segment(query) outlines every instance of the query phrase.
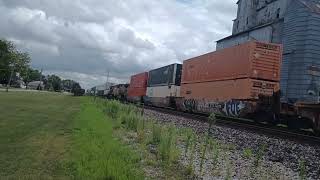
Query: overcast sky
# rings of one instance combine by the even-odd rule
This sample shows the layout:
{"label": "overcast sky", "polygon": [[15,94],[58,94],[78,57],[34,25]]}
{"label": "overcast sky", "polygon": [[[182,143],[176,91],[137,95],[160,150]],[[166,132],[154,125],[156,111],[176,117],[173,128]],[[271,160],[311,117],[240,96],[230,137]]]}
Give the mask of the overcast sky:
{"label": "overcast sky", "polygon": [[122,82],[128,82],[130,75],[166,65],[172,63],[181,62],[185,59],[215,50],[215,41],[231,34],[232,22],[236,15],[236,0],[0,0],[0,38],[5,38],[11,40],[22,50],[29,52],[32,58],[32,67],[39,69],[43,68],[45,73],[56,74],[64,78],[70,78],[80,82],[83,87],[88,88],[95,85],[103,84],[106,80],[107,72],[110,71],[110,80],[117,83]]}

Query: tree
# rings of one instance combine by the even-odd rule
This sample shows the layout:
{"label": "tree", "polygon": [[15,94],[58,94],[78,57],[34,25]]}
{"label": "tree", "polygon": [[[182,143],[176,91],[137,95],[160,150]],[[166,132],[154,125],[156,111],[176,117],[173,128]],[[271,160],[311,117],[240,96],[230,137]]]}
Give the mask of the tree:
{"label": "tree", "polygon": [[55,75],[52,75],[48,76],[48,83],[47,81],[48,86],[49,86],[53,89],[51,90],[57,91],[61,91],[62,89],[62,82],[60,77]]}
{"label": "tree", "polygon": [[71,92],[73,87],[74,83],[77,83],[75,81],[68,79],[64,80],[62,80],[62,89],[65,91]]}
{"label": "tree", "polygon": [[82,89],[79,83],[73,80],[67,79],[66,80],[62,80],[62,89],[65,91],[72,92],[70,93],[77,94],[82,94],[79,92],[82,92]]}
{"label": "tree", "polygon": [[33,81],[38,81],[41,79],[41,75],[42,76],[40,71],[33,69],[29,67],[27,67],[23,72],[22,71],[20,75],[22,79],[25,84],[27,90],[27,88],[29,83]]}
{"label": "tree", "polygon": [[71,92],[75,95],[73,96],[83,96],[85,94],[85,90],[81,88],[80,84],[77,82],[76,81],[73,85],[72,90]]}
{"label": "tree", "polygon": [[12,74],[15,76],[16,73],[22,73],[28,67],[31,60],[28,53],[22,52],[17,51],[16,48],[12,42],[6,40],[0,39],[0,84],[7,84]]}
{"label": "tree", "polygon": [[72,88],[71,92],[74,93],[79,90],[81,89],[81,87],[79,83],[78,82],[74,82]]}
{"label": "tree", "polygon": [[11,71],[10,64],[12,63],[11,60],[11,55],[13,51],[14,47],[12,43],[8,41],[4,40],[0,40],[0,76],[0,84],[7,84],[9,79],[10,73],[11,75]]}

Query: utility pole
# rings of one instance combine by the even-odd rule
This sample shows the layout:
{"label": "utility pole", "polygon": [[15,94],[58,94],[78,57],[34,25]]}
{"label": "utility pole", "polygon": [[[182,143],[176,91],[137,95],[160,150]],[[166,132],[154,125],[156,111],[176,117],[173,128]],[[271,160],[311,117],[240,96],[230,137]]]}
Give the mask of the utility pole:
{"label": "utility pole", "polygon": [[41,80],[39,82],[38,89],[41,90],[42,90],[41,84],[42,82],[42,73],[43,69],[41,68],[39,80]]}
{"label": "utility pole", "polygon": [[107,81],[106,85],[108,86],[109,78],[109,68],[107,71]]}
{"label": "utility pole", "polygon": [[25,86],[26,86],[25,89],[28,89],[29,77],[29,69],[27,69],[26,72],[26,79],[25,83],[26,81]]}

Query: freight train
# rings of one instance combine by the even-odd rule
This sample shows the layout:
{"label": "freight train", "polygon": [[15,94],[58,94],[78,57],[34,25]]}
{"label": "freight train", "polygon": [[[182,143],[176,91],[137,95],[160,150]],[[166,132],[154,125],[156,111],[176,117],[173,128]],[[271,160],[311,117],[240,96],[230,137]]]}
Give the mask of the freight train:
{"label": "freight train", "polygon": [[156,69],[131,76],[130,84],[127,86],[127,93],[121,97],[131,102],[142,103],[153,106],[171,108],[182,111],[207,114],[214,113],[222,117],[226,117],[252,119],[259,122],[263,121],[273,125],[284,124],[291,128],[295,128],[312,129],[314,133],[319,135],[320,129],[320,104],[312,104],[304,102],[297,102],[292,104],[281,102],[280,74],[282,55],[282,46],[278,44],[265,43],[254,41],[250,41],[245,43],[206,54],[186,60],[181,64],[172,64]]}

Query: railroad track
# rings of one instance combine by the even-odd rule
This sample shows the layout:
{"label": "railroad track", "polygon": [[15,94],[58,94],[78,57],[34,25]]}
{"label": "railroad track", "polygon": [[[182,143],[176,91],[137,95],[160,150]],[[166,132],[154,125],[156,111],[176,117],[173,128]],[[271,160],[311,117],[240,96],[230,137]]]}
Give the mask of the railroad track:
{"label": "railroad track", "polygon": [[[225,118],[218,118],[216,122],[217,125],[222,126],[226,126],[239,129],[251,131],[255,133],[258,133],[263,134],[268,136],[279,137],[281,138],[299,142],[300,143],[312,145],[320,145],[320,137],[315,136],[307,134],[306,135],[307,132],[298,131],[290,130],[286,128],[277,127],[273,126],[272,127],[265,124],[260,124],[250,121],[249,121],[230,119],[223,117]],[[152,110],[164,113],[183,117],[200,121],[207,122],[208,117],[207,115],[195,114],[177,111],[173,109],[155,107],[151,106],[144,106],[145,110],[146,109]]]}

